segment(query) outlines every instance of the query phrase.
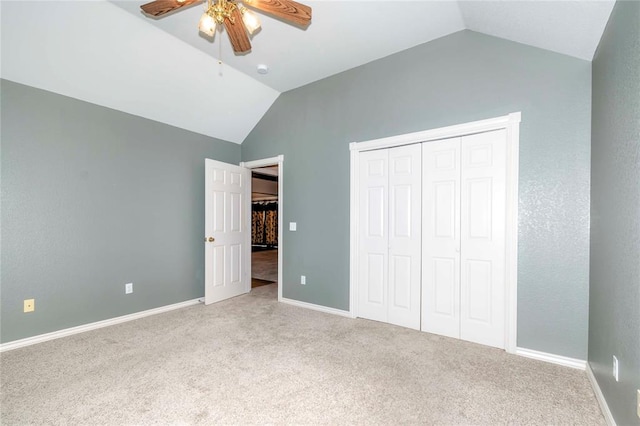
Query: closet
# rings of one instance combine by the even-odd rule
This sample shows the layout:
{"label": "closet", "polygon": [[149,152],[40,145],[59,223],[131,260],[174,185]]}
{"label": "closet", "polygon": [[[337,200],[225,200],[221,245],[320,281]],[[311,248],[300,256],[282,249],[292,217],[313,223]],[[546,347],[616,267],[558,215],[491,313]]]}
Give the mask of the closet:
{"label": "closet", "polygon": [[358,170],[358,277],[357,316],[381,321],[501,348],[505,348],[505,264],[507,134],[505,128],[465,136],[360,152]]}

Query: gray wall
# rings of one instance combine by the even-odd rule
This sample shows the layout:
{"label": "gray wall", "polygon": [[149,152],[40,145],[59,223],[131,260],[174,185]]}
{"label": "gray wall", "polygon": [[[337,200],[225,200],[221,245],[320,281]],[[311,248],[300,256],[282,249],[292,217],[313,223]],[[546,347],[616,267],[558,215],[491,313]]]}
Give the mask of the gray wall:
{"label": "gray wall", "polygon": [[[590,275],[589,363],[618,425],[640,424],[640,420],[636,415],[636,389],[640,389],[640,2],[618,2],[615,6],[593,62],[592,186],[591,193],[591,252]],[[611,375],[613,354],[619,359],[620,382],[616,383]]]}
{"label": "gray wall", "polygon": [[[3,80],[1,84],[2,237],[1,258],[1,342],[8,341],[201,297],[204,293],[204,159],[208,157],[237,164],[240,156],[239,146],[124,113]],[[22,300],[35,297],[36,312],[22,314]],[[126,282],[134,282],[134,294],[125,295],[123,287]]]}
{"label": "gray wall", "polygon": [[[590,62],[468,31],[462,31],[282,94],[242,145],[242,159],[246,161],[284,154],[284,221],[298,221],[298,232],[284,232],[284,297],[345,310],[349,307],[349,143],[489,118],[522,110],[520,162],[518,316],[518,346],[583,359],[587,356],[590,153],[591,66]],[[298,285],[301,274],[307,275],[307,286]]]}

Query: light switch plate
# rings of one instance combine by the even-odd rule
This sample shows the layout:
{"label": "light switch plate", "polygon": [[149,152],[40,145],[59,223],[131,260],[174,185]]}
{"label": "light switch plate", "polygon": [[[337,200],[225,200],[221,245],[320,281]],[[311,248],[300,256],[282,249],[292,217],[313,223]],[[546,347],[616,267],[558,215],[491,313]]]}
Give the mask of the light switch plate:
{"label": "light switch plate", "polygon": [[289,225],[289,230],[292,231],[296,231],[297,229],[297,223],[295,222],[290,222]]}

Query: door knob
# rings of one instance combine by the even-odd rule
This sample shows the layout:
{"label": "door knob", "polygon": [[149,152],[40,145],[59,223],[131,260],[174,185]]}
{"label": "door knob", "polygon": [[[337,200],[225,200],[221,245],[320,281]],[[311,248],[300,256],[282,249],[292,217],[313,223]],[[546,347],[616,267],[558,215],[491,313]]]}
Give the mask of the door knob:
{"label": "door knob", "polygon": [[212,237],[209,237],[208,240],[208,242],[213,242],[216,240]]}

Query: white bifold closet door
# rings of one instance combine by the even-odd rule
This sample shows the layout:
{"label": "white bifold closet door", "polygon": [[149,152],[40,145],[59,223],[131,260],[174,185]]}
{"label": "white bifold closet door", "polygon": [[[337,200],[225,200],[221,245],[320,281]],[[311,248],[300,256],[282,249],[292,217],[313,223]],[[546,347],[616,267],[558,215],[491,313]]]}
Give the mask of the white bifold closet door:
{"label": "white bifold closet door", "polygon": [[359,224],[359,261],[358,316],[420,330],[421,241],[421,144],[399,147],[360,153]]}
{"label": "white bifold closet door", "polygon": [[505,129],[423,144],[423,214],[422,311],[421,330],[497,347],[504,348],[505,295],[506,135]]}
{"label": "white bifold closet door", "polygon": [[460,218],[461,138],[443,140],[425,143],[423,147],[423,219],[422,310],[422,330],[451,337],[460,338],[460,251],[461,247],[460,232]]}

